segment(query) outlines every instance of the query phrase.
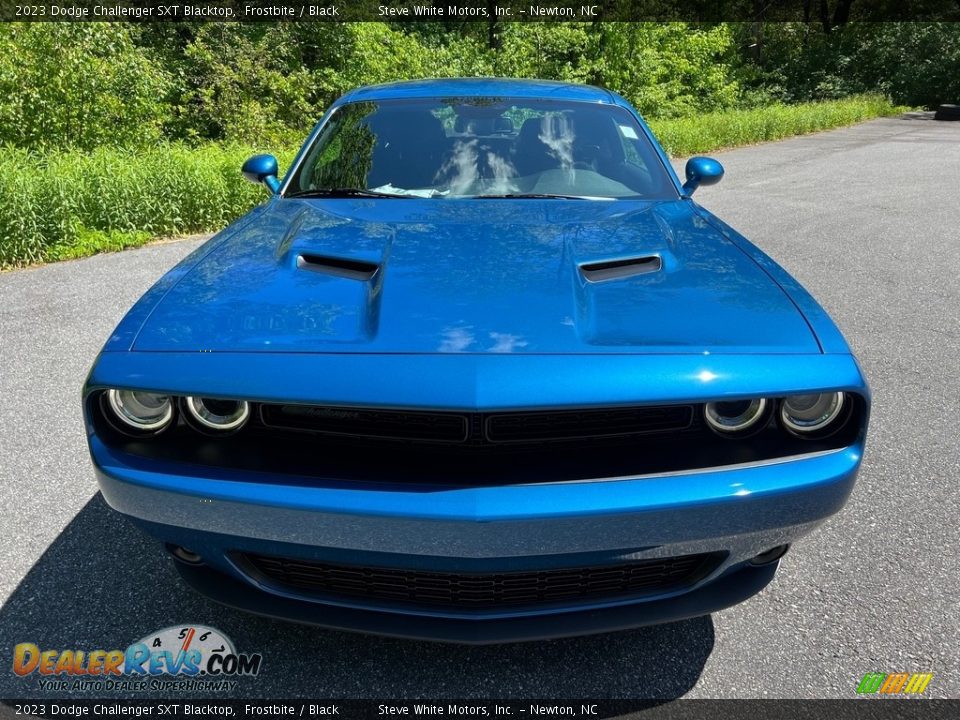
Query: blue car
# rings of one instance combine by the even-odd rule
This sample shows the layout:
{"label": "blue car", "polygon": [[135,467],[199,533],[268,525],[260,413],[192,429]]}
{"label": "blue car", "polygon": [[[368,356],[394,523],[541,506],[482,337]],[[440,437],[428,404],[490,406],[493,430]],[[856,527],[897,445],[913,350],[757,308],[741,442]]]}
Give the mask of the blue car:
{"label": "blue car", "polygon": [[243,174],[269,189],[269,199],[198,248],[147,292],[121,321],[92,366],[82,397],[89,447],[104,499],[167,548],[185,582],[218,601],[251,612],[321,626],[451,642],[490,643],[604,632],[707,614],[752,597],[769,583],[789,546],[842,508],[853,487],[864,449],[870,399],[860,368],[838,329],[814,299],[766,254],[691,199],[696,188],[721,180],[723,167],[709,158],[692,158],[681,183],[644,121],[624,99],[604,89],[552,82],[477,79],[410,82],[354,89],[328,109],[281,180],[274,157],[261,155],[244,163]]}

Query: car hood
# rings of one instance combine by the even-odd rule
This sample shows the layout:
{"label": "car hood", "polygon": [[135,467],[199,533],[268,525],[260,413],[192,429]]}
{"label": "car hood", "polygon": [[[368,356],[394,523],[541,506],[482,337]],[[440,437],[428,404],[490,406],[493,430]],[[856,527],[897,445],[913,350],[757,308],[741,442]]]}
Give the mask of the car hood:
{"label": "car hood", "polygon": [[687,201],[664,202],[532,200],[301,200],[275,199],[253,220],[224,235],[163,295],[141,327],[133,345],[136,351],[372,353],[818,353],[820,348],[806,321],[782,288]]}

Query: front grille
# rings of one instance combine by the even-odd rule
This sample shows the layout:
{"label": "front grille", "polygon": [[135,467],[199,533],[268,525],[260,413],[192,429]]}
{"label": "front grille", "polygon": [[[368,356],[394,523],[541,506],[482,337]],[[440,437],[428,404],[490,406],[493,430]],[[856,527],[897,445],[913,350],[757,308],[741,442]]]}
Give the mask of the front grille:
{"label": "front grille", "polygon": [[591,437],[612,437],[684,429],[690,425],[692,418],[692,408],[688,406],[666,406],[658,407],[572,411],[515,413],[490,415],[486,420],[485,436],[491,442],[529,442],[572,439]]}
{"label": "front grille", "polygon": [[688,586],[709,574],[722,561],[722,553],[702,554],[653,559],[613,565],[550,570],[491,573],[462,573],[428,572],[379,567],[348,566],[293,559],[252,555],[241,556],[250,569],[279,588],[317,596],[358,598],[372,600],[461,608],[480,608],[557,603],[574,600],[625,597],[659,593]]}
{"label": "front grille", "polygon": [[694,409],[688,405],[553,411],[515,412],[486,414],[474,413],[411,411],[283,404],[265,404],[260,407],[263,425],[272,428],[297,430],[344,437],[371,438],[440,443],[477,445],[508,443],[535,443],[583,439],[619,437],[685,429],[691,425]]}
{"label": "front grille", "polygon": [[[384,408],[358,408],[287,403],[255,403],[256,411],[245,427],[238,433],[212,436],[200,435],[180,416],[174,425],[155,437],[132,437],[117,431],[101,408],[101,393],[89,393],[86,411],[99,438],[114,451],[134,457],[198,467],[261,471],[263,482],[284,484],[291,475],[299,482],[374,484],[378,487],[478,487],[620,478],[750,463],[838,449],[855,443],[864,426],[867,407],[862,397],[850,394],[851,420],[827,437],[801,438],[785,433],[774,418],[758,433],[734,442],[711,431],[704,422],[701,404],[481,412],[445,412]],[[183,467],[182,474],[193,474],[196,469]]]}
{"label": "front grille", "polygon": [[262,423],[269,427],[308,431],[331,435],[373,438],[457,443],[467,440],[467,416],[460,414],[411,411],[397,411],[286,404],[280,405],[264,404],[261,408]]}

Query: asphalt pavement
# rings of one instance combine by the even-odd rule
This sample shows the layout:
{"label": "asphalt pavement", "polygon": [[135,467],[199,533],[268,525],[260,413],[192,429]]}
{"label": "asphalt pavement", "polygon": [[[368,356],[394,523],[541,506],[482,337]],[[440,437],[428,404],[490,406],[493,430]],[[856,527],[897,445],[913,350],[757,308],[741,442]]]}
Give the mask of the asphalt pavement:
{"label": "asphalt pavement", "polygon": [[851,697],[865,672],[934,672],[930,697],[960,697],[960,562],[958,554],[960,451],[960,125],[919,115],[872,121],[855,127],[716,154],[728,171],[721,185],[700,189],[697,199],[764,249],[802,282],[834,317],[857,353],[875,394],[868,449],[855,492],[844,511],[791,549],[773,583],[749,602],[708,617],[611,635],[494,647],[461,647],[369,637],[275,622],[229,610],[198,596],[180,582],[169,559],[101,501],[86,453],[78,396],[89,366],[111,329],[142,292],[201,241],[186,240],[0,275],[0,697],[55,696],[9,671],[13,645],[32,641],[45,648],[122,648],[153,630],[180,623],[203,623],[223,630],[242,651],[264,654],[261,676],[238,681],[233,697],[614,698]]}

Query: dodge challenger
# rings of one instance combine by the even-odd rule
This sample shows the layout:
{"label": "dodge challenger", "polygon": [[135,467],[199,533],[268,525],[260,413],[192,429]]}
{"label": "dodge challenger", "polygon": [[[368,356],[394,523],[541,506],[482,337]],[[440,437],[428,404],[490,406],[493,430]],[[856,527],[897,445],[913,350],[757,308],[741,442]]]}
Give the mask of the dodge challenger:
{"label": "dodge challenger", "polygon": [[745,600],[768,585],[789,546],[842,508],[852,489],[864,449],[870,399],[865,378],[836,325],[796,280],[744,237],[691,199],[695,190],[721,180],[721,163],[701,156],[690,159],[681,182],[644,120],[620,95],[594,87],[539,81],[478,79],[407,82],[355,89],[329,107],[282,178],[274,156],[257,155],[241,171],[268,190],[270,198],[198,248],[157,282],[124,317],[96,359],[82,391],[89,450],[105,500],[165,547],[186,583],[220,602],[251,612],[321,626],[451,642],[488,643],[603,632],[703,615]]}

